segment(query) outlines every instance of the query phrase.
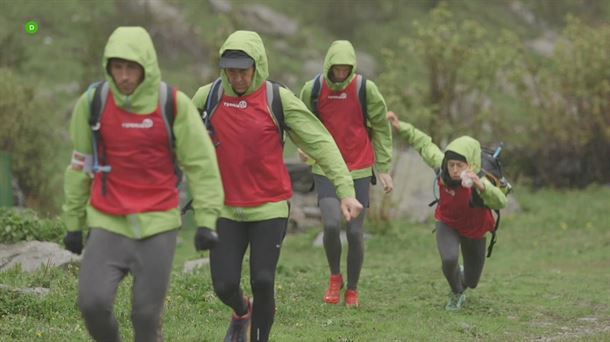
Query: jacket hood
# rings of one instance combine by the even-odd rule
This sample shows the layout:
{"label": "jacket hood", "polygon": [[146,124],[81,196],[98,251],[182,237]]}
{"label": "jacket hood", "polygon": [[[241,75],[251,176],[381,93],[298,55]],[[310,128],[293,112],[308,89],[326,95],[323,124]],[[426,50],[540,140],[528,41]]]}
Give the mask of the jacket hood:
{"label": "jacket hood", "polygon": [[[355,50],[350,42],[346,40],[337,40],[332,43],[328,50],[324,61],[323,70],[323,74],[330,88],[334,90],[341,90],[347,87],[352,81],[357,69],[357,62]],[[352,65],[352,70],[349,76],[343,82],[337,83],[333,83],[330,79],[329,74],[330,70],[333,65]]]}
{"label": "jacket hood", "polygon": [[[260,88],[267,79],[269,75],[266,51],[262,40],[258,33],[251,31],[234,31],[226,40],[219,50],[219,58],[226,50],[239,50],[244,52],[255,61],[255,71],[252,83],[244,95],[248,95]],[[225,93],[231,96],[238,96],[233,90],[223,69],[220,70],[220,75]]]}
{"label": "jacket hood", "polygon": [[465,157],[469,165],[474,172],[477,173],[481,170],[481,150],[480,143],[475,139],[471,137],[467,136],[463,136],[454,140],[450,143],[446,147],[445,151],[452,151],[461,155]]}
{"label": "jacket hood", "polygon": [[[111,34],[105,47],[102,65],[104,69],[106,79],[109,83],[116,102],[118,106],[133,113],[146,114],[153,112],[157,108],[161,76],[155,49],[151,38],[147,31],[141,27],[119,27]],[[110,58],[119,58],[135,62],[142,66],[144,70],[144,78],[142,82],[131,95],[122,95],[107,70],[108,63]]]}

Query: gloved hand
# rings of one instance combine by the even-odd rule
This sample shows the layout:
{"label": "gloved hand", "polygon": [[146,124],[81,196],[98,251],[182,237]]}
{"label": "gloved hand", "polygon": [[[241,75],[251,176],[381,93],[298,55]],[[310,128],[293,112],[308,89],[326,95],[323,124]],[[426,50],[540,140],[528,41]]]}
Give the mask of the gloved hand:
{"label": "gloved hand", "polygon": [[69,231],[64,238],[63,242],[66,249],[71,252],[80,255],[82,251],[83,247],[83,240],[82,231]]}
{"label": "gloved hand", "polygon": [[216,232],[206,227],[199,227],[196,233],[194,238],[195,248],[197,251],[208,250],[214,248],[218,241],[218,236]]}

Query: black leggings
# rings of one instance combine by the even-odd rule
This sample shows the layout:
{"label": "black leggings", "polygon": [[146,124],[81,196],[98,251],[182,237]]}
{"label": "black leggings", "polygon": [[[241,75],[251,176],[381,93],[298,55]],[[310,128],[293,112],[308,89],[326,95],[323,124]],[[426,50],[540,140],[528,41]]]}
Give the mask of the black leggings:
{"label": "black leggings", "polygon": [[[478,239],[471,239],[460,235],[456,230],[441,222],[436,222],[436,237],[438,250],[441,258],[443,272],[450,286],[453,293],[458,294],[463,292],[467,288],[475,289],[478,284],[485,262],[485,253],[486,241],[485,237]],[[462,253],[464,265],[464,274],[462,275],[459,269],[459,252],[460,248]]]}
{"label": "black leggings", "polygon": [[210,253],[210,262],[212,279],[215,292],[222,302],[232,308],[236,314],[241,316],[247,313],[247,307],[240,284],[242,264],[247,247],[250,246],[250,281],[253,297],[253,305],[251,335],[251,341],[267,341],[273,323],[275,312],[274,284],[276,270],[282,242],[286,232],[287,218],[280,218],[251,222],[239,222],[224,218],[220,218],[217,223],[217,231],[220,241]]}

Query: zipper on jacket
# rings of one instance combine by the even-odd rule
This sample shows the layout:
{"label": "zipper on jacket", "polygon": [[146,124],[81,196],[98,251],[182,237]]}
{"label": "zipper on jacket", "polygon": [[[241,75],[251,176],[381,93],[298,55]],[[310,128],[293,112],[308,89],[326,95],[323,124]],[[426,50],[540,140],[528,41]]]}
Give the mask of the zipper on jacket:
{"label": "zipper on jacket", "polygon": [[135,239],[140,239],[142,234],[142,230],[140,222],[137,214],[130,214],[132,215],[127,215],[127,217],[130,222],[132,226],[133,231]]}
{"label": "zipper on jacket", "polygon": [[239,220],[244,221],[245,219],[245,212],[243,208],[236,207],[234,211]]}

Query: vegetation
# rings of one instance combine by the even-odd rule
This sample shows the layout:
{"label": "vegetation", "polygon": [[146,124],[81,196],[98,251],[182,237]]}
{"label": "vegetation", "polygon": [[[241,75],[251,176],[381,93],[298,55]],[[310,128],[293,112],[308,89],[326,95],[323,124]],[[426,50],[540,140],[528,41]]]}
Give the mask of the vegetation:
{"label": "vegetation", "polygon": [[[377,60],[374,78],[391,108],[406,120],[429,132],[441,145],[457,134],[472,134],[488,145],[502,139],[508,146],[507,172],[539,186],[585,186],[593,182],[604,183],[610,180],[610,166],[604,159],[610,145],[609,72],[609,29],[610,8],[604,0],[577,1],[563,0],[440,1],[436,0],[363,2],[346,0],[313,2],[266,0],[261,3],[295,20],[299,26],[292,36],[262,32],[269,56],[272,78],[289,85],[295,92],[313,75],[308,65],[321,63],[329,43],[336,39],[351,39],[359,52],[367,52]],[[191,96],[200,85],[215,79],[218,47],[229,33],[237,29],[253,29],[245,13],[253,4],[242,0],[229,1],[231,11],[216,13],[211,2],[177,0],[132,2],[124,1],[84,2],[73,0],[43,2],[28,0],[3,4],[0,13],[0,42],[5,52],[0,57],[2,100],[0,104],[0,119],[7,124],[0,127],[0,150],[11,153],[14,174],[27,198],[27,206],[55,215],[62,201],[61,190],[62,173],[70,154],[67,130],[71,109],[78,95],[91,83],[103,77],[100,61],[106,38],[118,25],[142,25],[150,31],[156,44],[164,78]],[[531,48],[531,41],[544,36],[556,49],[544,56]],[[38,34],[28,35],[20,28],[33,18],[41,24]]]}
{"label": "vegetation", "polygon": [[34,210],[28,209],[18,211],[14,209],[0,208],[0,243],[4,244],[22,241],[29,241],[34,240],[45,241],[60,242],[64,235],[66,230],[65,226],[59,218],[49,219],[40,219]]}
{"label": "vegetation", "polygon": [[[609,187],[591,187],[582,191],[558,191],[520,192],[522,212],[504,217],[493,256],[488,260],[478,289],[467,291],[466,307],[458,313],[445,312],[444,307],[449,289],[443,277],[430,224],[416,225],[398,222],[388,226],[385,234],[375,235],[366,242],[367,252],[360,285],[361,307],[354,310],[323,304],[322,297],[327,285],[328,272],[323,250],[311,246],[316,230],[286,237],[276,279],[277,311],[272,337],[274,341],[506,341],[541,340],[605,341],[610,338],[610,315],[609,260],[610,232],[607,228],[607,199],[610,195]],[[0,340],[21,341],[87,341],[88,337],[76,304],[78,268],[70,267],[67,271],[59,269],[44,269],[28,275],[17,270],[0,273],[0,297]],[[192,245],[193,230],[182,231],[164,318],[164,330],[168,341],[221,341],[229,322],[230,312],[214,295],[207,266],[190,275],[181,273],[184,260],[198,257]],[[131,278],[127,279],[119,288],[115,311],[125,340],[133,339],[129,318]],[[48,287],[52,291],[43,297],[20,293],[14,289],[24,287]],[[249,294],[249,278],[245,276],[242,281]],[[248,274],[246,259],[244,274]]]}

